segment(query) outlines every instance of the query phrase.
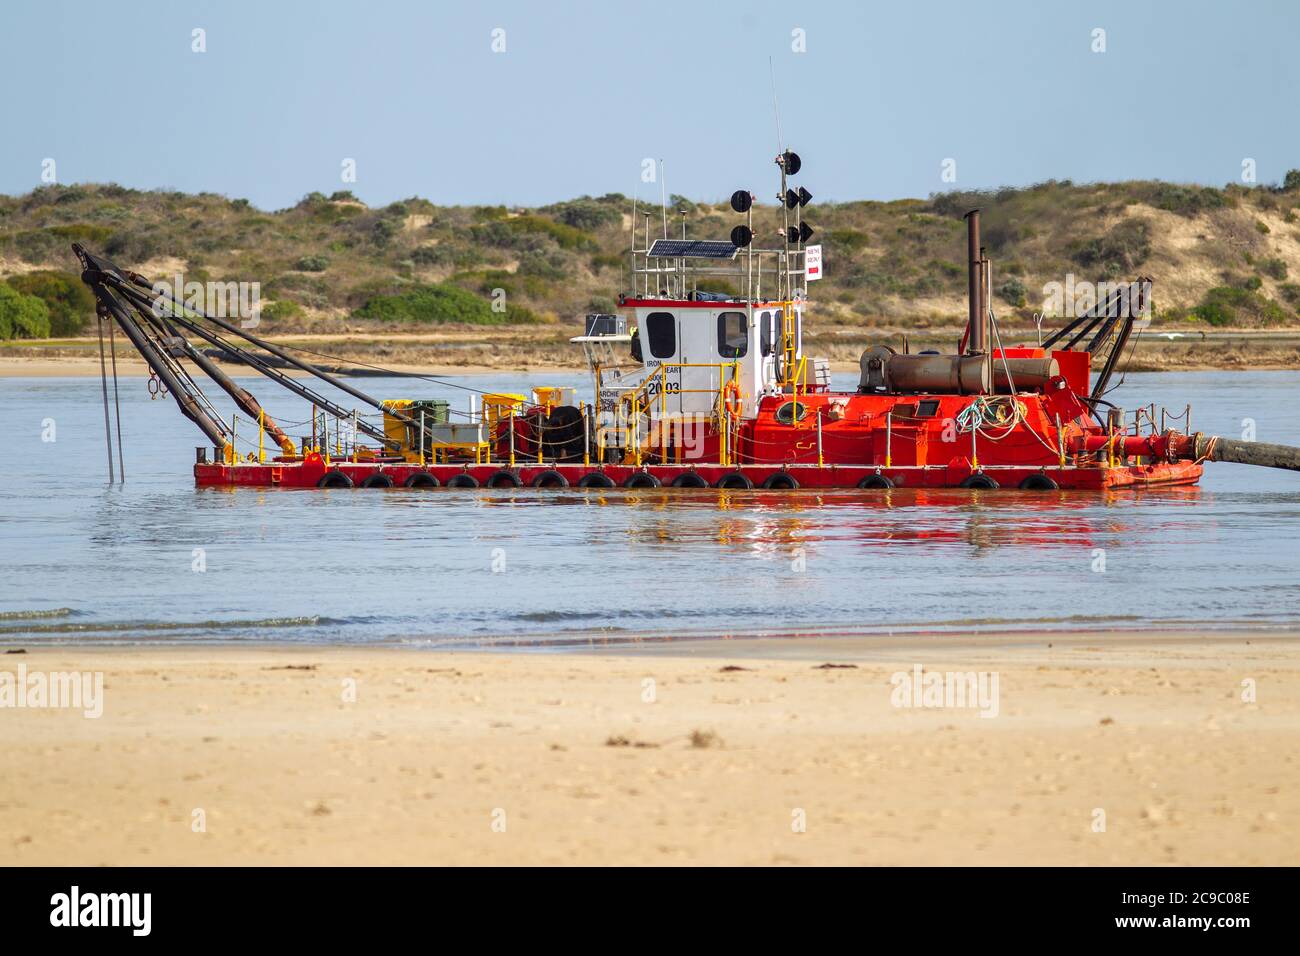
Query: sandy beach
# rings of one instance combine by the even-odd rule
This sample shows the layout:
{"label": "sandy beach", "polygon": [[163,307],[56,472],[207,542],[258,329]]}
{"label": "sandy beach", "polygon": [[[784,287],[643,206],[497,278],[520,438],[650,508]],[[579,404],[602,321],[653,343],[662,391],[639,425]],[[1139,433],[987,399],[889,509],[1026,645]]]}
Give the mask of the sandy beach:
{"label": "sandy beach", "polygon": [[[1098,634],[733,640],[584,653],[454,653],[388,648],[261,647],[107,648],[25,646],[25,653],[0,654],[0,673],[102,672],[102,714],[97,720],[72,709],[0,708],[5,771],[0,781],[0,862],[7,864],[1105,864],[1239,865],[1300,863],[1300,646],[1292,635]],[[895,706],[927,700],[899,696],[914,676],[956,672],[997,678],[992,706]]]}

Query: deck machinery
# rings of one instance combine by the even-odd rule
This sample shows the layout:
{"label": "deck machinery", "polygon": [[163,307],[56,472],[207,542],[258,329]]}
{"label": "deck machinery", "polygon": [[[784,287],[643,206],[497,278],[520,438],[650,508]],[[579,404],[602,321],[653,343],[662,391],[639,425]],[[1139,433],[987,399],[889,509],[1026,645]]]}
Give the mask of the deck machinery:
{"label": "deck machinery", "polygon": [[[778,222],[756,225],[754,195],[739,189],[730,201],[740,220],[727,240],[671,239],[633,221],[629,282],[616,314],[588,316],[584,334],[570,340],[584,352],[592,379],[591,401],[576,402],[571,389],[536,389],[533,395],[473,394],[468,411],[452,412],[445,402],[381,401],[239,324],[178,302],[148,280],[74,245],[103,322],[115,323],[149,365],[159,391],[168,392],[209,441],[196,450],[195,481],[205,486],[354,487],[654,487],[748,489],[943,487],[1034,490],[1131,488],[1195,484],[1207,459],[1300,470],[1300,449],[1179,432],[1165,427],[1166,412],[1144,407],[1129,415],[1104,398],[1134,330],[1150,311],[1151,279],[1139,277],[1034,345],[1003,345],[991,301],[991,265],[980,243],[978,209],[967,213],[968,311],[963,339],[952,354],[902,352],[881,344],[862,353],[856,390],[833,391],[827,361],[804,353],[808,284],[820,277],[821,253],[802,214],[812,194],[790,185],[802,162],[788,149],[779,156]],[[235,358],[312,405],[309,423],[296,441],[195,342]],[[229,394],[245,419],[225,423],[197,384],[200,372]],[[358,402],[353,409],[308,385],[314,377]]]}

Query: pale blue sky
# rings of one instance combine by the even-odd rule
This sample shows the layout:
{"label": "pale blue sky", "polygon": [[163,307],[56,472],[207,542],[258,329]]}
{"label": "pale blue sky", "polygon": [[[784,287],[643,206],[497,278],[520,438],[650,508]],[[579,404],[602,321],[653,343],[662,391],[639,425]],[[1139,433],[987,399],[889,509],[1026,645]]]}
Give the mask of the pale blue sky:
{"label": "pale blue sky", "polygon": [[[269,209],[291,205],[307,192],[351,188],[372,206],[416,194],[440,203],[543,203],[585,194],[632,193],[645,156],[665,159],[668,191],[713,200],[741,187],[768,194],[776,145],[767,58],[775,64],[784,137],[805,158],[801,181],[821,200],[922,196],[953,187],[939,180],[942,160],[955,158],[959,188],[983,188],[1061,178],[1085,181],[1149,178],[1217,184],[1240,180],[1242,158],[1256,160],[1259,182],[1274,182],[1300,163],[1300,3],[1277,0],[1162,2],[744,2],[737,0],[550,2],[255,2],[8,0],[0,13],[0,89],[4,98],[0,192],[18,194],[39,185],[42,159],[55,158],[60,182],[105,182],[223,193]],[[357,183],[340,182],[342,159],[357,160]],[[190,52],[194,27],[206,29],[207,53]],[[1093,28],[1106,29],[1106,53],[1091,52]],[[505,29],[506,53],[491,52],[493,28]],[[791,30],[805,30],[807,53],[793,53]]]}

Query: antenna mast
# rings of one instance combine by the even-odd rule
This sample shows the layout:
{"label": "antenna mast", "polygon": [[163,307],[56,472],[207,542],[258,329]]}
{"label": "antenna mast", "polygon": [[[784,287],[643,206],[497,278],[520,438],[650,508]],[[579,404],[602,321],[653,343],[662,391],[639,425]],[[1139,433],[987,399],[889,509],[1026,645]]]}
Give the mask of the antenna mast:
{"label": "antenna mast", "polygon": [[785,201],[785,194],[787,190],[787,182],[783,151],[785,147],[780,125],[779,112],[779,104],[775,79],[773,59],[769,55],[769,70],[772,88],[776,131],[778,140],[778,152],[777,163],[780,169],[780,188],[777,197],[782,209],[782,233],[784,248],[784,256],[778,278],[778,295],[784,298],[789,295],[791,263],[790,259],[789,222],[789,211]]}
{"label": "antenna mast", "polygon": [[636,219],[640,177],[634,186],[632,201],[631,232],[630,266],[631,270],[630,278],[633,295],[636,291]]}
{"label": "antenna mast", "polygon": [[659,175],[661,186],[661,205],[663,220],[663,238],[668,239],[666,211],[666,185],[664,175],[664,162],[660,158],[659,165]]}

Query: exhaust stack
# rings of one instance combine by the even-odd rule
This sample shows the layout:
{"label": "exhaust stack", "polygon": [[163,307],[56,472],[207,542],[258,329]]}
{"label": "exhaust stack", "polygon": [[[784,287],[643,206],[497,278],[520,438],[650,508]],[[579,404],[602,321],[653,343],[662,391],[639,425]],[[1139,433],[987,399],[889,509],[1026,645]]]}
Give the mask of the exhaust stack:
{"label": "exhaust stack", "polygon": [[984,334],[983,313],[983,282],[981,257],[979,209],[973,209],[964,216],[968,226],[968,327],[969,331],[968,348],[971,353],[982,353],[986,348]]}

